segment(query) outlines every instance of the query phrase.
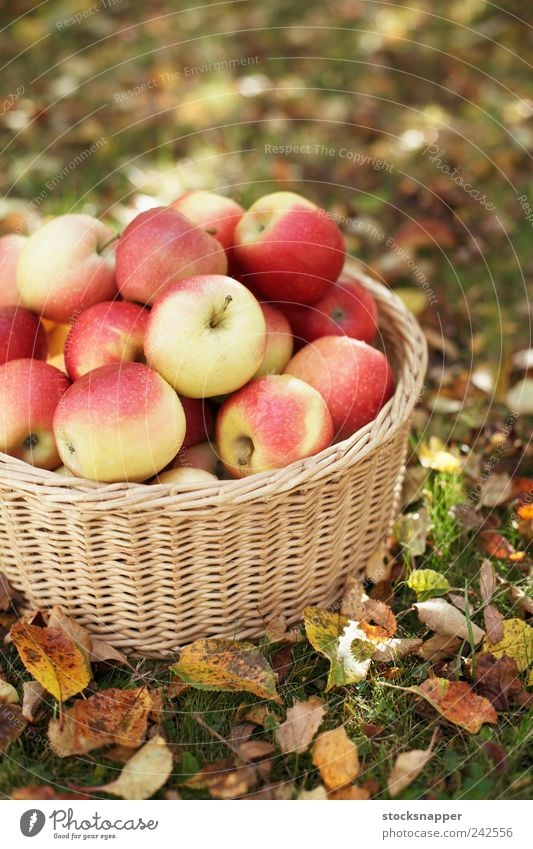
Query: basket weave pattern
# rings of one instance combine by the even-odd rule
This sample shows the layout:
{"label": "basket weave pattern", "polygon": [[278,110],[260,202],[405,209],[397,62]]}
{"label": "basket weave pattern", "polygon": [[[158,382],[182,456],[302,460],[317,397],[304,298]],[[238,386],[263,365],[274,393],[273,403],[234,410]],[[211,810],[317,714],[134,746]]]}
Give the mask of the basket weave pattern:
{"label": "basket weave pattern", "polygon": [[290,625],[298,621],[306,604],[332,605],[338,598],[347,575],[359,570],[389,530],[397,509],[403,475],[411,414],[424,377],[427,349],[418,324],[395,295],[369,278],[363,279],[378,303],[381,335],[396,376],[397,390],[375,420],[348,439],[286,468],[241,480],[209,482],[191,486],[126,484],[100,485],[43,471],[0,453],[0,569],[34,608],[60,605],[95,634],[132,653],[156,658],[200,637],[221,636],[239,639],[259,637],[269,617],[283,612]]}

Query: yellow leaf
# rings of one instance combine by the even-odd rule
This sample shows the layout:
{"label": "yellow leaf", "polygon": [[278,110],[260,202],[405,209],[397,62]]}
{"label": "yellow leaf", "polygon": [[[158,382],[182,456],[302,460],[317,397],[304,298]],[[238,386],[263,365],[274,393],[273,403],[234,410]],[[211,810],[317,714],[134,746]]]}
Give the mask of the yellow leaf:
{"label": "yellow leaf", "polygon": [[179,660],[170,670],[188,684],[199,689],[221,691],[245,691],[253,693],[257,696],[282,703],[276,688],[276,675],[257,647],[250,643],[213,638],[198,640],[184,648],[180,653]]}
{"label": "yellow leaf", "polygon": [[331,613],[316,607],[307,607],[304,612],[304,619],[307,638],[314,648],[326,657],[331,663],[326,689],[358,682],[365,679],[371,662],[371,657],[375,650],[376,646],[359,627],[359,623],[350,620],[341,614]]}
{"label": "yellow leaf", "polygon": [[17,704],[19,701],[19,697],[17,692],[15,688],[5,680],[0,679],[0,702],[11,704]]}
{"label": "yellow leaf", "polygon": [[504,637],[500,642],[492,644],[486,639],[484,645],[484,650],[499,658],[505,655],[515,659],[519,672],[529,668],[533,661],[533,628],[521,619],[516,618],[503,621]]}
{"label": "yellow leaf", "polygon": [[444,444],[438,437],[432,436],[429,440],[429,444],[423,442],[420,446],[418,450],[419,459],[422,466],[444,473],[455,474],[461,472],[462,467],[459,458],[454,454],[446,449]]}
{"label": "yellow leaf", "polygon": [[118,779],[106,785],[81,789],[108,793],[126,800],[142,800],[151,798],[167,781],[172,771],[173,763],[172,754],[165,741],[161,736],[155,736],[133,755],[124,767]]}
{"label": "yellow leaf", "polygon": [[302,753],[306,751],[321,723],[326,712],[323,700],[317,696],[311,696],[306,702],[295,701],[293,706],[287,710],[286,720],[275,730],[275,739],[283,754],[293,752]]}
{"label": "yellow leaf", "polygon": [[431,569],[416,569],[410,575],[407,581],[408,586],[416,593],[417,599],[423,601],[435,596],[439,596],[451,589],[449,583],[445,576]]}
{"label": "yellow leaf", "polygon": [[30,674],[49,692],[59,701],[63,701],[85,689],[91,678],[90,666],[84,651],[60,628],[45,628],[19,621],[11,629],[10,634],[25,667]]}
{"label": "yellow leaf", "polygon": [[343,725],[333,730],[322,733],[316,740],[312,748],[312,762],[318,768],[327,791],[334,791],[350,783],[358,776],[360,767],[357,748],[353,742],[349,739]]}

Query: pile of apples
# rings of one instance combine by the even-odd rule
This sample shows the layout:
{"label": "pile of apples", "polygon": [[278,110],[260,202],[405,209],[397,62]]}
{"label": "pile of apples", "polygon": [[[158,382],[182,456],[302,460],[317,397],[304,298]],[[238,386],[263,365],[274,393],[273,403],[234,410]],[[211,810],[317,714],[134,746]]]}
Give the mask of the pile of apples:
{"label": "pile of apples", "polygon": [[166,482],[192,484],[220,477],[238,478],[278,468],[314,454],[347,437],[372,420],[395,391],[387,356],[372,346],[378,330],[375,301],[359,281],[342,275],[345,256],[343,235],[330,215],[306,198],[292,192],[276,192],[260,198],[246,211],[234,200],[208,191],[186,193],[168,207],[157,207],[139,214],[117,238],[105,224],[85,214],[66,214],[48,221],[29,237],[11,235],[0,238],[0,450],[43,469],[102,482]]}

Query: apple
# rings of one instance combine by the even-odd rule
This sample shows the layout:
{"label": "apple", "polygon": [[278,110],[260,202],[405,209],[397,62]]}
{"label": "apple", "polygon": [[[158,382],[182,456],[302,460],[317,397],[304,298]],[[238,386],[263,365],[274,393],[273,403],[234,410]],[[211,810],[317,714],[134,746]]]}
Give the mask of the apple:
{"label": "apple", "polygon": [[42,316],[58,322],[67,323],[76,315],[99,301],[112,299],[116,293],[113,264],[113,250],[105,246],[113,239],[113,231],[100,221],[85,214],[65,214],[47,222],[28,238],[21,251],[17,268],[17,284],[22,305]]}
{"label": "apple", "polygon": [[53,471],[61,462],[53,432],[53,418],[57,405],[70,386],[70,382],[64,374],[41,360],[25,358],[9,361],[0,367],[0,451],[25,461],[37,467]]}
{"label": "apple", "polygon": [[105,301],[88,308],[74,322],[65,344],[65,361],[69,375],[72,380],[77,380],[85,374],[101,366],[122,361],[142,362],[144,358],[143,350],[145,333],[150,310],[136,304],[120,301]]}
{"label": "apple", "polygon": [[320,393],[301,380],[285,374],[265,376],[252,381],[229,398],[219,411],[216,423],[217,450],[223,463],[232,476],[241,478],[254,473],[277,469],[321,451],[331,443],[333,436],[332,418]]}
{"label": "apple", "polygon": [[0,238],[0,307],[15,306],[19,303],[19,295],[17,287],[17,276],[16,272],[19,256],[27,240],[24,236],[16,234],[9,234]]}
{"label": "apple", "polygon": [[180,396],[180,400],[182,404],[186,420],[186,432],[181,451],[205,441],[211,433],[213,426],[213,416],[211,410],[203,400],[199,399],[188,398],[184,396]]}
{"label": "apple", "polygon": [[61,459],[74,475],[103,482],[142,481],[152,477],[169,463],[181,446],[185,433],[185,414],[175,391],[155,372],[144,364],[127,362],[109,364],[87,373],[71,386],[59,402],[54,418],[54,431]]}
{"label": "apple", "polygon": [[151,312],[145,338],[145,353],[148,363],[166,379],[180,394],[192,398],[208,397],[230,393],[244,385],[255,373],[263,360],[266,343],[266,325],[260,305],[250,292],[241,284],[230,277],[219,275],[200,275],[183,279],[171,285],[155,303]]}
{"label": "apple", "polygon": [[116,273],[119,290],[125,299],[151,305],[172,284],[186,277],[202,274],[225,274],[227,270],[227,259],[224,250],[219,242],[180,213],[171,208],[156,207],[141,213],[126,227],[119,240],[116,252]]}
{"label": "apple", "polygon": [[287,301],[305,304],[314,303],[324,296],[339,275],[344,263],[344,239],[338,226],[324,211],[302,196],[291,192],[275,192],[261,198],[253,204],[240,220],[235,231],[235,258],[247,276],[242,278],[273,301]]}
{"label": "apple", "polygon": [[205,482],[212,482],[218,480],[216,476],[202,469],[191,467],[176,467],[160,473],[154,480],[153,483],[195,484]]}
{"label": "apple", "polygon": [[266,346],[263,361],[254,376],[258,377],[268,374],[281,374],[292,356],[294,339],[289,322],[280,310],[267,303],[260,303],[265,320],[266,328]]}
{"label": "apple", "polygon": [[228,254],[231,254],[235,241],[234,236],[236,226],[244,214],[245,209],[232,199],[213,192],[205,191],[191,191],[181,196],[169,206],[182,214],[196,225],[217,239]]}
{"label": "apple", "polygon": [[203,470],[217,477],[221,474],[222,470],[220,459],[212,442],[207,441],[187,448],[182,448],[169,465],[169,469],[185,467]]}
{"label": "apple", "polygon": [[304,380],[321,394],[327,404],[333,420],[336,439],[345,439],[375,418],[378,413],[394,392],[394,381],[390,366],[384,354],[362,341],[345,336],[326,336],[318,339],[301,349],[288,364],[285,373]]}
{"label": "apple", "polygon": [[285,304],[281,307],[290,324],[297,339],[307,343],[324,336],[345,335],[371,344],[375,339],[378,327],[376,303],[371,293],[356,279],[342,276],[319,301],[312,305]]}
{"label": "apple", "polygon": [[47,338],[46,333],[41,323],[35,314],[23,308],[11,306],[0,308],[0,365],[12,360],[24,358],[32,358],[45,360],[47,356]]}

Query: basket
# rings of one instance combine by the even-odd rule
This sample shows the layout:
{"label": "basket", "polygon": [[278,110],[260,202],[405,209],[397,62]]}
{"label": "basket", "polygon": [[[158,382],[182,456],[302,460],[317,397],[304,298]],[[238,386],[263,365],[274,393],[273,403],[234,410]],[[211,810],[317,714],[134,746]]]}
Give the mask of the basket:
{"label": "basket", "polygon": [[411,414],[422,386],[427,360],[425,340],[417,323],[399,298],[380,284],[356,272],[377,300],[381,337],[396,376],[396,393],[372,422],[347,439],[315,455],[277,471],[255,475],[246,479],[189,485],[100,484],[56,475],[0,453],[0,570],[25,597],[29,607],[49,608],[56,603],[97,636],[135,655],[159,658],[198,638],[217,636],[238,639],[258,638],[269,619],[282,613],[289,626],[299,621],[306,604],[328,607],[338,600],[347,576],[360,570],[389,531],[397,510],[404,471]]}

